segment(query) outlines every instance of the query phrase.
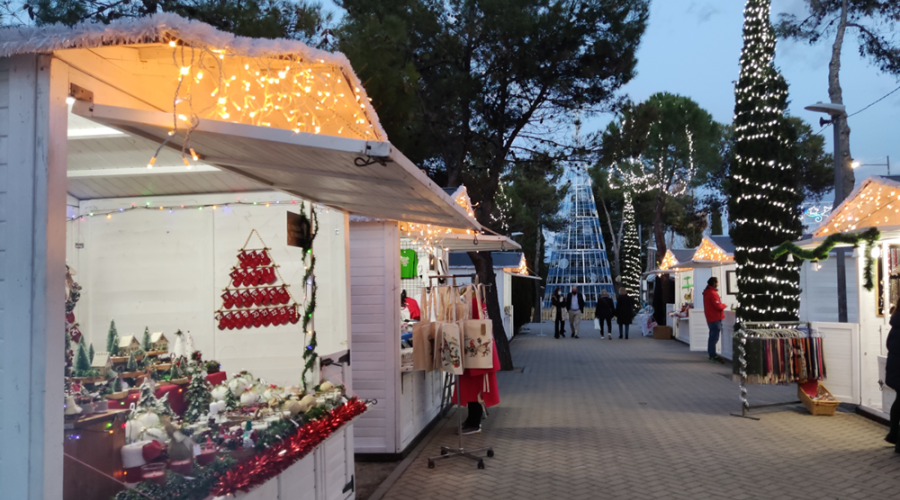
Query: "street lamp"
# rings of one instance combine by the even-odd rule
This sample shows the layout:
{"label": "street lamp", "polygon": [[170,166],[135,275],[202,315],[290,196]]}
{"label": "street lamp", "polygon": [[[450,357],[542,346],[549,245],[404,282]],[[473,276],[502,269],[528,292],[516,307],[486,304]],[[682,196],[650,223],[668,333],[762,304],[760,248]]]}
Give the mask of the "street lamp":
{"label": "street lamp", "polygon": [[847,115],[845,106],[838,104],[817,102],[816,104],[810,105],[805,107],[806,110],[827,114],[831,116],[831,121],[820,117],[820,125],[832,124],[834,133],[834,162],[835,184],[834,201],[833,205],[835,209],[843,200],[846,193],[843,193],[843,176],[841,139],[839,123],[839,119],[845,119]]}
{"label": "street lamp", "polygon": [[858,168],[862,166],[887,166],[887,175],[890,176],[890,158],[888,155],[886,158],[886,163],[863,163],[857,160],[855,160],[851,163],[851,167],[854,169]]}
{"label": "street lamp", "polygon": [[[834,148],[833,160],[835,181],[833,210],[837,209],[838,205],[844,200],[843,181],[842,149],[841,144],[840,123],[847,118],[846,108],[842,104],[824,103],[820,102],[804,107],[810,111],[828,114],[832,120],[820,119],[820,125],[832,124]],[[845,249],[839,246],[836,250],[838,300],[838,310],[839,322],[844,323],[848,322],[847,303]]]}

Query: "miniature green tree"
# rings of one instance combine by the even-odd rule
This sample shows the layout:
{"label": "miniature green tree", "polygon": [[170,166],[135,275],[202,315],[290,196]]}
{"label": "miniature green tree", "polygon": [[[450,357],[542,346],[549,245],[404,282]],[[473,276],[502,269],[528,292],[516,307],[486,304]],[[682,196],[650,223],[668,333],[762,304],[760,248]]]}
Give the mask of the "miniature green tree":
{"label": "miniature green tree", "polygon": [[142,348],[145,352],[149,352],[151,349],[151,345],[149,327],[145,327],[145,329],[142,340]]}
{"label": "miniature green tree", "polygon": [[198,369],[193,372],[191,382],[187,390],[186,398],[189,402],[189,406],[184,415],[185,420],[191,423],[194,423],[199,420],[201,416],[207,413],[209,409],[209,405],[212,400],[210,383],[202,375],[201,371]]}
{"label": "miniature green tree", "polygon": [[93,366],[94,357],[95,353],[94,348],[92,342],[89,346],[88,357],[89,355],[89,360],[92,366]]}
{"label": "miniature green tree", "polygon": [[91,363],[89,359],[87,350],[85,346],[84,336],[82,336],[76,351],[75,366],[75,376],[80,377],[88,376],[91,369]]}
{"label": "miniature green tree", "polygon": [[226,402],[226,406],[229,411],[232,411],[236,409],[240,406],[238,401],[233,392],[229,388],[226,394],[224,401]]}
{"label": "miniature green tree", "polygon": [[134,356],[133,352],[129,354],[128,360],[126,366],[126,371],[131,372],[137,371],[138,367],[137,363]]}
{"label": "miniature green tree", "polygon": [[118,346],[119,340],[114,320],[112,320],[109,329],[107,339],[107,351],[111,357],[118,353]]}
{"label": "miniature green tree", "polygon": [[147,409],[153,411],[155,411],[158,405],[158,401],[154,394],[152,385],[148,378],[144,382],[140,387],[140,395],[137,404],[139,408]]}

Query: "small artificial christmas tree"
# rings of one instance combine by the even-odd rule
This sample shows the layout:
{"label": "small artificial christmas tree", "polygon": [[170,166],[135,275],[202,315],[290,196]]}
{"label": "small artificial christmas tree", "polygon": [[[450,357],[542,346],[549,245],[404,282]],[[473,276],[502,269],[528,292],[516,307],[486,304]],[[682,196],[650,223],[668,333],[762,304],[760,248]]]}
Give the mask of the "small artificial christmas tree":
{"label": "small artificial christmas tree", "polygon": [[75,356],[75,376],[80,377],[84,377],[88,376],[91,369],[91,364],[84,340],[84,336],[83,335],[80,341],[79,341]]}
{"label": "small artificial christmas tree", "polygon": [[626,192],[623,213],[624,238],[622,243],[621,264],[621,285],[628,290],[629,295],[637,299],[640,293],[641,269],[641,251],[639,238],[637,232],[634,210],[631,198],[631,194]]}
{"label": "small artificial christmas tree", "polygon": [[88,353],[90,362],[92,365],[93,366],[94,357],[95,353],[92,342],[89,346],[89,351]]}
{"label": "small artificial christmas tree", "polygon": [[138,367],[133,352],[129,354],[128,360],[126,366],[126,371],[131,372],[137,371]]}
{"label": "small artificial christmas tree", "polygon": [[733,226],[729,233],[735,246],[738,288],[738,321],[769,322],[796,321],[799,314],[799,272],[797,263],[787,261],[786,255],[773,261],[769,249],[787,240],[792,242],[800,236],[802,229],[800,204],[803,198],[798,169],[791,165],[790,156],[791,139],[785,113],[788,101],[788,85],[774,65],[776,39],[770,17],[770,0],[748,0],[744,10],[743,45],[740,76],[735,89],[735,104],[734,121],[735,138],[733,151],[735,160],[728,189],[729,218]]}
{"label": "small artificial christmas tree", "polygon": [[112,320],[108,331],[107,342],[107,351],[111,357],[118,353],[118,345],[119,339],[116,328],[114,320]]}
{"label": "small artificial christmas tree", "polygon": [[191,381],[188,387],[186,395],[189,405],[184,415],[185,420],[190,423],[194,423],[198,421],[202,415],[206,414],[209,410],[209,405],[212,401],[211,390],[211,386],[198,368],[193,372]]}
{"label": "small artificial christmas tree", "polygon": [[112,384],[112,388],[113,392],[121,392],[122,390],[122,385],[121,378],[122,377],[116,376]]}
{"label": "small artificial christmas tree", "polygon": [[147,352],[151,351],[151,347],[149,327],[145,327],[145,329],[142,340],[142,349],[146,352]]}
{"label": "small artificial christmas tree", "polygon": [[137,404],[138,408],[146,409],[151,411],[155,411],[158,401],[154,394],[154,388],[152,383],[149,378],[145,378],[144,382],[140,387],[140,395]]}
{"label": "small artificial christmas tree", "polygon": [[230,387],[226,393],[224,401],[225,401],[227,410],[232,411],[236,409],[240,406],[239,402],[232,391],[231,392]]}
{"label": "small artificial christmas tree", "polygon": [[171,408],[170,404],[168,400],[169,393],[167,392],[160,398],[156,399],[155,412],[159,415],[167,415],[172,417],[176,416],[174,412]]}

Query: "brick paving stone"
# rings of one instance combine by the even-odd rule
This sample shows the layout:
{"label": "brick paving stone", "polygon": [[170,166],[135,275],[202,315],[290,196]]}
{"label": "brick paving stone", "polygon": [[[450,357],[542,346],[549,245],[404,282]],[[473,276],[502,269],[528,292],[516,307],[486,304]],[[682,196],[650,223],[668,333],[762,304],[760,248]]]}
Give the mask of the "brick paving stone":
{"label": "brick paving stone", "polygon": [[[422,452],[385,495],[388,500],[407,500],[444,498],[533,499],[704,499],[835,498],[895,499],[900,497],[900,458],[883,441],[886,427],[842,410],[832,417],[813,417],[800,405],[754,411],[760,422],[728,416],[739,409],[737,383],[730,380],[731,365],[710,365],[702,353],[691,353],[683,343],[634,337],[628,340],[602,340],[589,322],[583,323],[581,339],[553,339],[551,324],[530,325],[533,333],[519,337],[511,346],[515,366],[528,368],[525,373],[502,372],[498,374],[501,402],[484,422],[482,434],[464,437],[464,447],[494,446],[495,458],[485,458],[486,470],[477,470],[475,463],[460,458],[437,462],[434,470],[426,467],[427,457],[438,455],[441,445],[456,447],[455,416],[433,433]],[[796,400],[795,386],[749,386],[751,404]]]}

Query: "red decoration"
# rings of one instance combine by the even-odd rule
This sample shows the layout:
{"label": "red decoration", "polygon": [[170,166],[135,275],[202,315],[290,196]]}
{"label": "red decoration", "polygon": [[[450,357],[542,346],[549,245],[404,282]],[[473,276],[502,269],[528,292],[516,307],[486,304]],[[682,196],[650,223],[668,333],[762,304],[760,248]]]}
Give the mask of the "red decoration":
{"label": "red decoration", "polygon": [[[299,306],[293,299],[285,283],[277,284],[280,277],[276,271],[277,267],[265,248],[261,250],[248,250],[242,247],[237,254],[239,264],[229,273],[231,287],[227,288],[221,296],[223,305],[216,314],[217,325],[220,330],[229,329],[255,328],[284,325],[290,322],[296,324],[300,316]],[[242,309],[239,311],[225,311],[233,308]],[[260,236],[254,229],[250,234]],[[288,307],[277,307],[281,305]]]}
{"label": "red decoration", "polygon": [[311,452],[334,432],[368,409],[366,404],[354,398],[320,419],[302,426],[295,434],[273,445],[264,451],[253,456],[246,461],[236,466],[224,474],[211,490],[213,496],[225,496],[241,491],[246,492],[276,476]]}

